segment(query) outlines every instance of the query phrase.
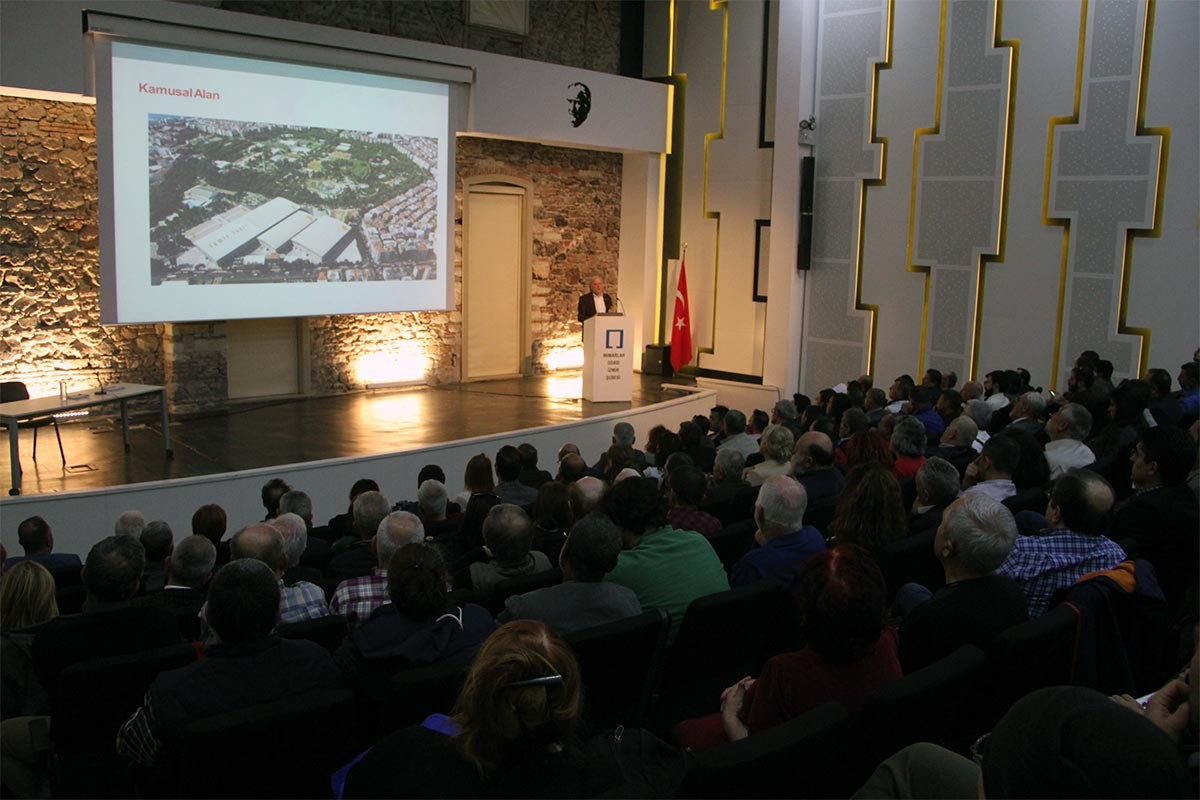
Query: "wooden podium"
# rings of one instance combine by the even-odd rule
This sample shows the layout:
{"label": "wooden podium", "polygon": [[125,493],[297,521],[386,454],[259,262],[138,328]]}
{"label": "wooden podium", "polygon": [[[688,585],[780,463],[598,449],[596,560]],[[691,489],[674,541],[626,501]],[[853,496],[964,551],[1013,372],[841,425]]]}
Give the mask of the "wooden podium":
{"label": "wooden podium", "polygon": [[630,318],[622,314],[599,314],[583,322],[584,346],[584,359],[582,389],[582,399],[593,402],[630,402],[632,397],[633,351],[633,324]]}

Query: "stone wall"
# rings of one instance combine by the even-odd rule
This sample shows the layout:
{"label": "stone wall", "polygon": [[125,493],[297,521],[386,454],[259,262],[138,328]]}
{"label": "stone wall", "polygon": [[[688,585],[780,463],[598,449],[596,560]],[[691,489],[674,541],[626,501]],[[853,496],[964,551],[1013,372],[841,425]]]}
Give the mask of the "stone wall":
{"label": "stone wall", "polygon": [[56,393],[59,380],[67,380],[69,388],[83,388],[94,380],[93,365],[104,380],[159,384],[164,380],[162,326],[145,325],[104,328],[99,325],[97,189],[95,115],[92,105],[4,97],[0,97],[0,358],[0,377],[24,381],[34,396]]}
{"label": "stone wall", "polygon": [[[0,96],[0,318],[0,379],[26,381],[35,397],[55,393],[60,379],[79,389],[93,381],[90,364],[99,369],[104,380],[163,384],[176,414],[223,407],[227,402],[226,325],[216,322],[103,327],[99,326],[97,187],[94,106]],[[458,176],[499,175],[523,179],[532,185],[532,324],[534,368],[540,372],[550,368],[553,354],[579,346],[575,301],[590,275],[600,273],[611,288],[617,286],[621,180],[621,155],[463,136],[457,140]],[[403,357],[423,365],[410,379],[434,384],[457,381],[460,376],[462,250],[460,221],[455,230],[454,309],[438,312],[317,317],[308,320],[311,359],[310,390],[316,395],[361,388],[366,383],[358,367],[363,356]],[[461,183],[456,192],[456,219],[462,220]]]}
{"label": "stone wall", "polygon": [[530,0],[529,5],[529,34],[523,37],[466,24],[466,3],[447,0],[411,0],[387,2],[376,0],[224,0],[218,7],[226,10],[424,41],[618,74],[620,65],[621,10],[619,0],[591,0],[571,2],[564,0]]}

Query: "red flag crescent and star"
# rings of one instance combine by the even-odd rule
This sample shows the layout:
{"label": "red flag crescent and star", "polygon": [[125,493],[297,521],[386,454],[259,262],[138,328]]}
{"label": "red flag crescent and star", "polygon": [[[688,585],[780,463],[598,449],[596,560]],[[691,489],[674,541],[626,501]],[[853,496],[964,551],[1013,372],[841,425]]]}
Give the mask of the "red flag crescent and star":
{"label": "red flag crescent and star", "polygon": [[670,339],[670,360],[673,370],[678,370],[683,366],[691,362],[693,355],[691,334],[690,315],[686,277],[686,265],[682,260],[675,297],[674,309]]}

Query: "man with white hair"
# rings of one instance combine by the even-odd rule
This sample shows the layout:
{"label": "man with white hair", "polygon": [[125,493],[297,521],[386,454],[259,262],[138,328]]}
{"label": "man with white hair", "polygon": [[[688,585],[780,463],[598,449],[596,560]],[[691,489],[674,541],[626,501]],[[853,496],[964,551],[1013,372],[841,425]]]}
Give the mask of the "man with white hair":
{"label": "man with white hair", "polygon": [[1012,406],[1011,415],[1011,420],[1006,427],[1023,431],[1032,435],[1037,434],[1042,428],[1041,415],[1045,413],[1046,403],[1042,395],[1038,392],[1030,391],[1019,396]]}
{"label": "man with white hair", "polygon": [[284,585],[289,587],[302,580],[314,583],[321,583],[322,573],[314,568],[301,566],[301,558],[307,548],[308,538],[308,527],[301,516],[293,512],[283,512],[267,523],[278,531],[283,541],[285,553],[289,563],[283,574]]}
{"label": "man with white hair", "polygon": [[731,449],[738,450],[745,459],[759,452],[759,442],[746,433],[747,421],[744,413],[735,409],[730,409],[725,415],[723,422],[724,438],[717,448],[718,453]]}
{"label": "man with white hair", "polygon": [[452,520],[448,515],[449,497],[444,482],[430,478],[420,484],[417,495],[417,505],[419,517],[424,525],[427,537],[435,539],[442,535],[451,534],[457,531],[461,522],[461,514],[456,514]]}
{"label": "man with white hair", "polygon": [[1027,619],[1025,596],[1020,586],[1011,578],[992,574],[1005,560],[1012,550],[1017,537],[1017,527],[1011,512],[1000,503],[983,494],[970,494],[961,497],[950,504],[935,535],[933,548],[945,574],[946,585],[931,595],[923,588],[908,584],[900,594],[918,598],[923,594],[928,599],[908,613],[900,628],[900,660],[906,674],[933,663],[967,643],[985,647],[1002,631]]}
{"label": "man with white hair", "polygon": [[1085,406],[1075,403],[1068,403],[1060,408],[1045,424],[1045,431],[1050,440],[1045,447],[1044,454],[1050,469],[1050,479],[1056,479],[1071,469],[1087,467],[1095,462],[1095,454],[1084,443],[1090,433],[1093,422],[1092,415]]}
{"label": "man with white hair", "polygon": [[124,535],[140,540],[141,534],[146,525],[146,521],[142,512],[137,510],[130,510],[120,514],[115,523],[114,528],[114,534],[119,536]]}
{"label": "man with white hair", "polygon": [[754,508],[754,518],[757,528],[754,538],[757,546],[744,555],[734,566],[730,583],[733,589],[766,578],[776,578],[786,583],[790,583],[806,559],[826,548],[823,536],[815,527],[803,525],[803,520],[807,505],[807,497],[804,487],[791,476],[781,475],[768,478],[761,486]]}
{"label": "man with white hair", "polygon": [[330,613],[345,615],[351,628],[358,627],[367,621],[375,609],[389,602],[388,589],[387,567],[394,553],[405,544],[424,542],[425,536],[425,527],[416,515],[405,511],[393,511],[381,521],[370,546],[377,559],[377,565],[369,575],[348,579],[339,584],[330,603]]}

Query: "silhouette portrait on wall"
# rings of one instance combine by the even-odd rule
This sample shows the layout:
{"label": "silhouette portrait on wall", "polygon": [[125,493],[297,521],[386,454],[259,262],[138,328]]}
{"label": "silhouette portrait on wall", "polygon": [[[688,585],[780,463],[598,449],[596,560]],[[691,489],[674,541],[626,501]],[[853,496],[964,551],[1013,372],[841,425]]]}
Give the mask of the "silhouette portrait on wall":
{"label": "silhouette portrait on wall", "polygon": [[588,117],[591,107],[591,93],[589,87],[582,83],[577,82],[569,85],[569,89],[579,86],[579,91],[572,97],[568,98],[569,109],[573,122],[573,127],[579,127]]}

